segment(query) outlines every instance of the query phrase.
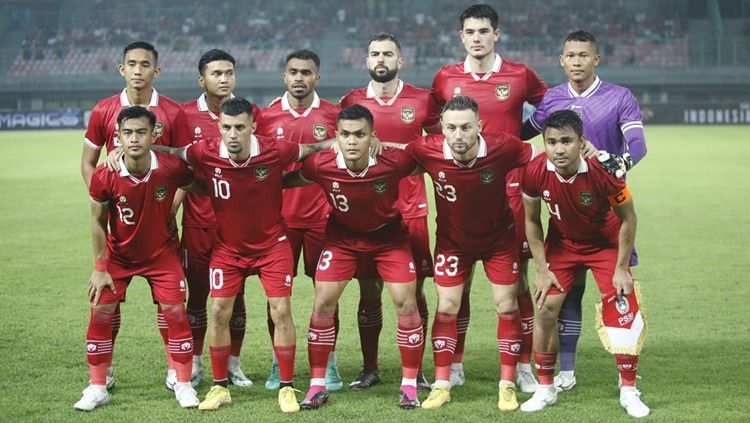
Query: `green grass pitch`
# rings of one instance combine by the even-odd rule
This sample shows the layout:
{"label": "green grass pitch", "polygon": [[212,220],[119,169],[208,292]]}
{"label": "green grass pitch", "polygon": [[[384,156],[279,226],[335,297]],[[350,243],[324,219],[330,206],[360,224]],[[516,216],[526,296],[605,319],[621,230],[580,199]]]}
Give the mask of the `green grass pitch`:
{"label": "green grass pitch", "polygon": [[[630,421],[617,402],[616,371],[612,357],[603,351],[593,328],[593,305],[598,295],[591,280],[584,298],[585,321],[578,362],[578,387],[560,396],[558,405],[536,414],[501,414],[496,408],[499,364],[495,336],[496,320],[483,272],[478,272],[472,299],[472,317],[465,360],[467,384],[453,390],[453,401],[437,411],[397,409],[399,370],[393,308],[385,299],[385,324],[380,345],[384,384],[365,392],[334,392],[329,406],[317,411],[288,416],[277,410],[276,394],[263,388],[271,352],[265,321],[265,301],[256,278],[248,279],[248,327],[242,358],[244,370],[257,384],[247,391],[231,387],[234,403],[212,413],[181,409],[164,386],[164,350],[155,325],[155,313],[145,281],[136,279],[128,295],[114,361],[118,385],[112,393],[113,404],[90,413],[77,412],[71,407],[87,383],[84,343],[88,316],[86,284],[92,268],[89,203],[79,172],[82,131],[62,132],[0,132],[0,400],[0,421],[365,421]],[[750,283],[750,227],[747,220],[750,207],[750,130],[746,127],[694,127],[648,126],[649,155],[629,175],[639,217],[637,244],[642,262],[633,274],[641,281],[650,328],[640,367],[642,398],[653,409],[648,421],[682,421],[713,422],[749,420],[750,338]],[[341,373],[347,383],[357,374],[361,362],[356,324],[357,286],[350,286],[341,301],[342,326],[337,353]],[[297,386],[305,391],[308,381],[305,335],[312,295],[310,280],[303,277],[296,279],[293,300],[298,342],[296,369]],[[430,279],[426,288],[431,311],[434,315],[435,292]],[[425,356],[425,373],[432,379],[432,359],[429,350]],[[198,390],[201,397],[209,390],[209,372]],[[518,394],[522,402],[530,395]]]}

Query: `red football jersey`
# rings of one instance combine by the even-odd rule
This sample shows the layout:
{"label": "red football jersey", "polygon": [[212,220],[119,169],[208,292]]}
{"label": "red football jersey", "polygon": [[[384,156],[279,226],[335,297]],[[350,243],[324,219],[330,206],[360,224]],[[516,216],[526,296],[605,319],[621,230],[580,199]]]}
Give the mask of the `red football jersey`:
{"label": "red football jersey", "polygon": [[[339,107],[319,98],[315,92],[313,103],[309,108],[302,110],[296,110],[291,107],[286,92],[282,97],[278,98],[261,111],[256,130],[257,135],[298,143],[314,143],[323,141],[335,137],[336,118],[339,111]],[[311,185],[300,188],[283,190],[282,214],[288,226],[294,228],[316,228],[325,227],[326,219],[330,209],[323,193],[319,186]],[[292,171],[300,168],[301,163],[294,163],[284,171]]]}
{"label": "red football jersey", "polygon": [[525,65],[501,59],[497,54],[491,71],[481,76],[471,71],[468,56],[465,62],[442,67],[434,78],[432,92],[438,107],[442,107],[449,99],[457,95],[469,96],[478,102],[483,133],[499,133],[506,132],[519,137],[522,123],[524,101],[534,105],[539,104],[548,87],[537,74]]}
{"label": "red football jersey", "polygon": [[332,208],[330,219],[335,225],[357,232],[368,232],[382,227],[399,217],[399,212],[396,205],[399,194],[399,184],[401,179],[415,170],[416,164],[410,155],[403,150],[390,148],[375,158],[370,157],[368,167],[360,172],[354,172],[348,169],[342,155],[329,151],[324,151],[310,157],[304,161],[301,171],[303,177],[318,184],[323,190]]}
{"label": "red football jersey", "polygon": [[530,199],[543,199],[550,213],[548,240],[562,241],[563,245],[575,251],[590,245],[601,247],[612,247],[618,245],[620,220],[610,205],[609,197],[618,195],[627,189],[625,180],[618,179],[605,170],[594,158],[582,160],[577,173],[570,177],[563,177],[557,173],[554,166],[545,155],[539,155],[524,170],[522,185],[523,197]]}
{"label": "red football jersey", "polygon": [[[103,147],[109,152],[120,145],[117,135],[117,117],[121,110],[133,106],[129,103],[125,88],[121,93],[105,99],[98,102],[91,112],[85,137],[86,144],[92,148],[99,150]],[[183,145],[192,138],[187,125],[185,114],[180,105],[172,100],[159,94],[156,90],[152,89],[151,101],[147,108],[156,115],[156,122],[155,131],[156,135],[155,144],[176,147]]]}
{"label": "red football jersey", "polygon": [[[181,147],[204,140],[221,137],[219,129],[219,118],[217,114],[210,110],[204,93],[198,99],[182,104],[186,117],[188,126],[193,138],[179,139],[177,147]],[[209,198],[204,195],[193,193],[187,193],[183,204],[182,227],[212,228],[216,226],[215,216]],[[255,120],[259,111],[257,105],[253,104],[253,116]]]}
{"label": "red football jersey", "polygon": [[194,166],[196,174],[205,179],[217,223],[217,244],[234,254],[246,256],[258,256],[264,254],[267,249],[286,238],[284,221],[281,215],[281,175],[284,168],[300,158],[300,148],[297,144],[252,136],[250,156],[245,162],[237,163],[232,160],[220,137],[190,145],[186,151],[188,162]]}
{"label": "red football jersey", "polygon": [[[395,96],[388,98],[377,97],[372,87],[372,81],[367,87],[351,91],[341,99],[341,107],[347,107],[357,103],[364,106],[370,110],[374,118],[374,129],[379,139],[388,142],[408,143],[422,136],[422,130],[433,125],[439,121],[439,113],[430,92],[399,81],[399,85]],[[402,180],[399,187],[400,197],[397,205],[404,218],[415,218],[428,216],[428,206],[424,179],[424,175],[415,175]]]}
{"label": "red football jersey", "polygon": [[454,160],[450,149],[443,135],[429,135],[418,141],[409,144],[406,148],[430,176],[434,184],[437,213],[437,245],[444,249],[453,249],[475,253],[485,252],[495,247],[506,232],[514,230],[513,216],[507,202],[505,191],[505,177],[509,170],[527,164],[534,155],[533,146],[509,134],[485,134],[480,136],[478,157],[468,163],[462,163]]}
{"label": "red football jersey", "polygon": [[177,233],[168,229],[168,225],[171,218],[170,209],[177,188],[190,184],[194,176],[187,166],[174,156],[157,152],[151,152],[151,166],[149,171],[142,175],[129,174],[121,158],[121,172],[110,172],[103,163],[96,169],[92,176],[89,192],[93,201],[108,204],[108,222],[109,230],[107,243],[108,257],[123,263],[135,265],[146,263],[158,255],[169,241],[177,238]]}

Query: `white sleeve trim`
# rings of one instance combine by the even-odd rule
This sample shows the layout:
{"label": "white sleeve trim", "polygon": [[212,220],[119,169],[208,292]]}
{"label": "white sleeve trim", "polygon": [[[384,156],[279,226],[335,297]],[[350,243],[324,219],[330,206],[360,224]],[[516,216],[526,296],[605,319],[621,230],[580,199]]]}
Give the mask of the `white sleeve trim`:
{"label": "white sleeve trim", "polygon": [[103,147],[96,144],[87,138],[84,138],[84,141],[85,145],[97,151],[100,151],[102,148]]}
{"label": "white sleeve trim", "polygon": [[542,128],[535,120],[532,113],[532,116],[529,117],[529,120],[531,124],[534,128],[540,132],[542,131]]}
{"label": "white sleeve trim", "polygon": [[109,201],[100,202],[93,198],[94,197],[89,196],[91,202],[102,205],[105,205],[109,203]]}
{"label": "white sleeve trim", "polygon": [[633,122],[628,122],[621,125],[620,128],[623,134],[629,130],[632,129],[638,128],[643,129],[643,125],[641,121],[631,121]]}

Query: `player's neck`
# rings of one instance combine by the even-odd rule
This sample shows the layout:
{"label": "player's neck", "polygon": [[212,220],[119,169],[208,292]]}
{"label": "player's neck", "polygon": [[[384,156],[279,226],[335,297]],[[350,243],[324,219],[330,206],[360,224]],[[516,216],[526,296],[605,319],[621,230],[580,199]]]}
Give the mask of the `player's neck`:
{"label": "player's neck", "polygon": [[122,158],[125,166],[129,173],[134,174],[142,174],[148,172],[151,166],[151,156],[150,151],[140,157],[136,158],[132,158],[126,155]]}
{"label": "player's neck", "polygon": [[491,71],[494,65],[496,55],[494,50],[482,58],[477,58],[473,56],[469,56],[469,60],[470,68],[473,73],[480,74],[484,74]]}
{"label": "player's neck", "polygon": [[128,87],[126,89],[126,95],[129,101],[132,106],[138,106],[147,107],[151,103],[151,99],[153,92],[152,87],[148,86],[140,89],[136,89]]}
{"label": "player's neck", "polygon": [[350,171],[357,172],[361,172],[368,167],[369,161],[369,156],[366,155],[361,158],[357,160],[351,160],[345,159],[346,166]]}
{"label": "player's neck", "polygon": [[465,164],[477,158],[479,150],[479,141],[467,151],[465,153],[459,154],[454,151],[451,151],[454,160],[461,162]]}
{"label": "player's neck", "polygon": [[231,95],[227,96],[219,97],[220,96],[215,96],[207,92],[205,94],[206,103],[209,110],[215,113],[218,113],[221,106],[223,104],[231,98]]}
{"label": "player's neck", "polygon": [[233,161],[237,163],[241,163],[247,161],[250,155],[250,145],[248,144],[247,148],[243,148],[239,153],[229,153],[229,158]]}
{"label": "player's neck", "polygon": [[305,109],[309,108],[312,104],[314,100],[315,96],[315,91],[311,91],[308,95],[300,99],[296,98],[287,92],[286,94],[289,105],[294,109]]}
{"label": "player's neck", "polygon": [[593,85],[596,79],[596,75],[592,74],[589,78],[581,81],[569,81],[571,86],[576,93],[580,95],[588,89]]}
{"label": "player's neck", "polygon": [[380,98],[389,98],[395,96],[398,90],[400,79],[396,77],[391,80],[386,82],[378,82],[373,80],[371,85],[376,96]]}
{"label": "player's neck", "polygon": [[578,173],[578,170],[580,166],[580,161],[583,159],[579,157],[579,158],[565,167],[561,167],[555,166],[556,172],[560,175],[566,178],[569,178]]}

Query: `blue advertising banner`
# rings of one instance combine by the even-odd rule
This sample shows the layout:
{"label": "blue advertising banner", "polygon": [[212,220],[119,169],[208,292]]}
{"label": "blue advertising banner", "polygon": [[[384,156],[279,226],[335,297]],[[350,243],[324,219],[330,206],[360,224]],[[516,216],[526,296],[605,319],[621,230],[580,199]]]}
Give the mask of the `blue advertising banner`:
{"label": "blue advertising banner", "polygon": [[34,111],[22,112],[0,112],[0,130],[30,130],[53,129],[85,129],[90,111],[82,109],[59,109],[57,110]]}

